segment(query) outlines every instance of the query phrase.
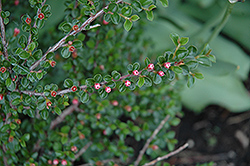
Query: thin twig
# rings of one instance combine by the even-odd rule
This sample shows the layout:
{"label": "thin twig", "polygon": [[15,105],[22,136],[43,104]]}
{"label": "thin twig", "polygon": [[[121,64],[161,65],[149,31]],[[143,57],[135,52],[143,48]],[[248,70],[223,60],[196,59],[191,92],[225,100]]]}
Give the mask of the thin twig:
{"label": "thin twig", "polygon": [[[82,24],[78,30],[75,30],[65,36],[58,42],[52,47],[49,48],[43,56],[30,67],[30,70],[34,70],[40,63],[46,59],[46,55],[50,52],[53,52],[60,48],[65,42],[66,38],[69,36],[74,36],[78,33],[84,30],[86,30],[86,27],[98,17],[104,13],[104,9],[107,9],[108,7],[108,5],[105,7],[97,13],[96,14],[91,16]],[[117,4],[122,3],[122,0],[119,0],[116,2]],[[94,28],[97,26],[90,26],[90,28]]]}
{"label": "thin twig", "polygon": [[140,152],[139,155],[136,160],[134,166],[140,165],[139,164],[142,158],[150,143],[155,137],[164,125],[168,120],[170,116],[168,114],[161,122],[157,128],[156,128],[151,136],[146,142],[146,143],[143,148]]}
{"label": "thin twig", "polygon": [[185,144],[174,151],[173,151],[168,154],[161,157],[159,157],[156,159],[150,162],[143,165],[144,166],[148,166],[153,165],[160,161],[167,159],[172,156],[179,153],[184,150],[184,149],[188,147],[188,143]]}
{"label": "thin twig", "polygon": [[[38,16],[41,12],[41,9],[44,5],[45,5],[46,1],[47,0],[44,0],[41,4],[41,8],[40,8],[38,8],[37,13]],[[31,43],[31,41],[32,34],[31,32],[28,39],[27,46]],[[35,28],[37,27],[36,22],[36,20],[33,25],[34,29]],[[27,48],[26,46],[25,50],[27,51],[28,46]]]}
{"label": "thin twig", "polygon": [[63,113],[56,118],[56,119],[51,122],[50,126],[50,130],[53,130],[55,127],[57,125],[63,121],[67,115],[69,115],[76,109],[78,105],[76,104],[74,104],[70,106],[62,112]]}
{"label": "thin twig", "polygon": [[[6,156],[4,155],[3,156],[4,165],[6,166],[9,166],[7,161],[8,161]],[[2,145],[1,150],[2,148],[3,153],[6,153],[7,149],[6,149],[5,145]]]}
{"label": "thin twig", "polygon": [[72,163],[73,162],[78,158],[84,153],[85,153],[87,149],[91,146],[93,142],[89,142],[81,149],[80,150],[80,151],[76,154],[74,159],[72,159]]}
{"label": "thin twig", "polygon": [[[1,13],[0,16],[0,20],[1,34],[1,38],[3,46],[3,53],[6,60],[8,59],[8,54],[7,49],[8,43],[6,41],[5,31],[5,27],[3,19],[1,15]],[[0,1],[0,13],[2,12],[2,4],[1,0]]]}

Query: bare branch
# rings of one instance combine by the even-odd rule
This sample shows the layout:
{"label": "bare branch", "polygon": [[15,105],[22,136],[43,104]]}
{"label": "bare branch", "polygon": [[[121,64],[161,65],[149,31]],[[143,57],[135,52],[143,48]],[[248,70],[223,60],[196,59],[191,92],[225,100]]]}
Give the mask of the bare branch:
{"label": "bare branch", "polygon": [[179,153],[184,150],[184,149],[188,147],[188,143],[185,144],[174,151],[173,151],[168,154],[161,157],[159,157],[156,159],[150,162],[143,165],[144,166],[148,166],[153,165],[160,161],[167,159],[172,156]]}
{"label": "bare branch", "polygon": [[142,158],[150,143],[155,137],[164,125],[168,120],[170,116],[168,114],[161,122],[157,128],[156,128],[151,136],[146,142],[146,143],[143,148],[140,152],[139,155],[136,160],[134,166],[140,165],[139,164]]}
{"label": "bare branch", "polygon": [[[50,47],[47,51],[42,57],[42,58],[35,62],[30,68],[30,70],[34,70],[40,63],[40,62],[45,60],[46,59],[46,55],[50,52],[53,52],[60,48],[65,42],[66,38],[69,36],[74,36],[78,33],[84,30],[86,30],[86,27],[98,17],[102,15],[104,13],[104,9],[107,9],[108,7],[108,5],[105,7],[97,13],[95,15],[91,16],[82,24],[78,30],[75,30],[65,36],[58,42],[52,47]],[[122,3],[122,0],[119,0],[116,2],[117,4]],[[92,28],[94,28],[97,26],[92,26]]]}
{"label": "bare branch", "polygon": [[[6,60],[8,59],[8,54],[7,49],[8,43],[6,41],[5,31],[5,27],[3,19],[1,15],[0,16],[0,20],[1,34],[1,38],[3,46],[3,53]],[[1,0],[0,1],[0,14],[2,11],[2,4]]]}
{"label": "bare branch", "polygon": [[89,142],[81,149],[80,150],[80,151],[76,154],[74,159],[72,159],[72,163],[73,162],[78,158],[84,153],[86,152],[86,151],[89,147],[90,146],[91,146],[93,142]]}
{"label": "bare branch", "polygon": [[67,115],[70,115],[75,109],[76,111],[76,109],[78,105],[74,105],[74,104],[70,106],[62,112],[62,114],[56,118],[56,119],[52,121],[50,126],[50,130],[53,130],[55,127],[57,125],[63,121]]}

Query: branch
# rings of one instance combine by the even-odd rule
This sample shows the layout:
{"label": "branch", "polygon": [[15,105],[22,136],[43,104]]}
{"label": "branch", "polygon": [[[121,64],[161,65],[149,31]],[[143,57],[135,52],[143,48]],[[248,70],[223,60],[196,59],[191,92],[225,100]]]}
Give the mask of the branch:
{"label": "branch", "polygon": [[188,143],[185,144],[177,149],[178,150],[173,151],[166,155],[161,157],[159,157],[156,159],[150,162],[143,165],[144,166],[148,166],[153,165],[162,160],[168,159],[170,157],[176,154],[181,152],[182,151],[186,148],[188,147]]}
{"label": "branch", "polygon": [[89,142],[76,154],[74,159],[72,159],[72,163],[73,162],[78,158],[85,152],[86,152],[86,151],[89,147],[90,146],[91,146],[93,142]]}
{"label": "branch", "polygon": [[[4,166],[9,166],[7,161],[8,161],[6,157],[7,156],[3,156]],[[7,150],[4,144],[1,148],[4,154],[5,153],[6,153]]]}
{"label": "branch", "polygon": [[55,127],[57,125],[63,121],[67,115],[71,114],[77,107],[79,105],[74,105],[74,104],[70,106],[62,112],[62,114],[56,118],[56,119],[52,121],[50,126],[50,130],[53,130]]}
{"label": "branch", "polygon": [[[45,5],[46,1],[47,0],[44,0],[41,4],[41,8],[39,8],[38,7],[37,14],[37,15],[40,14],[41,10],[42,7]],[[31,42],[31,40],[32,34],[30,33],[27,44],[27,47],[24,49],[27,51],[28,46]],[[36,20],[33,25],[34,29],[35,28],[37,27],[36,22]]]}
{"label": "branch", "polygon": [[[91,24],[90,23],[92,22],[98,17],[104,13],[104,9],[107,9],[108,7],[108,5],[105,7],[97,13],[95,15],[91,16],[82,24],[78,30],[74,31],[73,31],[65,36],[57,43],[52,47],[50,47],[47,51],[42,57],[42,58],[35,62],[30,68],[30,70],[34,70],[40,63],[40,62],[45,60],[46,59],[46,55],[50,52],[53,52],[60,48],[65,42],[66,38],[69,36],[74,36],[78,33],[84,30],[86,30],[86,26]],[[118,0],[116,3],[118,4],[122,2],[122,0]],[[89,29],[97,27],[96,26],[96,25],[91,27]]]}
{"label": "branch", "polygon": [[140,165],[139,164],[142,158],[150,143],[155,137],[164,125],[168,120],[170,116],[168,114],[161,122],[157,128],[156,128],[151,136],[146,142],[146,143],[143,148],[140,152],[138,157],[135,162],[134,166]]}
{"label": "branch", "polygon": [[[0,20],[1,34],[1,38],[3,46],[3,53],[6,60],[8,59],[8,54],[7,49],[8,43],[6,42],[5,29],[4,22],[2,16],[0,15]],[[2,9],[2,4],[1,0],[0,1],[0,13],[1,15]]]}

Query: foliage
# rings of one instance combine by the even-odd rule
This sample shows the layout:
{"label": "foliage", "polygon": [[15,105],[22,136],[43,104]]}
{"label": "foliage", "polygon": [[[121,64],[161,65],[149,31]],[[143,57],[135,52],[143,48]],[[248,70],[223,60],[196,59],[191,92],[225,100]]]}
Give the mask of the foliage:
{"label": "foliage", "polygon": [[[132,1],[130,3],[121,1],[87,1],[83,0],[73,1],[64,1],[66,6],[64,20],[57,25],[58,29],[44,26],[51,15],[51,6],[41,0],[30,0],[17,3],[14,8],[12,2],[4,1],[1,13],[1,29],[1,51],[0,96],[1,120],[0,124],[1,148],[1,165],[55,165],[59,163],[63,165],[73,165],[79,163],[101,164],[110,159],[109,166],[118,163],[129,164],[136,155],[133,148],[135,143],[141,144],[148,139],[164,117],[171,116],[163,129],[152,142],[146,152],[152,159],[169,151],[173,151],[176,143],[175,132],[170,128],[179,124],[182,113],[179,92],[183,85],[183,79],[191,88],[197,79],[203,79],[203,74],[197,71],[198,66],[209,66],[216,60],[208,46],[200,52],[194,45],[187,45],[189,37],[181,37],[175,33],[171,33],[170,37],[175,48],[163,53],[154,61],[147,58],[151,43],[146,40],[142,40],[143,22],[137,22],[142,14],[137,14],[143,11],[147,19],[151,21],[154,17],[153,10],[156,6],[155,2],[150,0]],[[168,0],[159,0],[164,7],[168,6]],[[20,15],[16,14],[15,8],[20,8]],[[29,5],[28,13],[21,13]],[[148,158],[144,157],[141,162],[146,163]],[[43,27],[48,30],[40,34]]]}
{"label": "foliage", "polygon": [[[249,52],[249,35],[250,31],[248,27],[249,23],[249,12],[250,2],[246,1],[245,3],[236,3],[228,21],[222,31],[223,36],[220,35],[209,43],[213,50],[213,54],[216,55],[217,62],[211,68],[207,69],[203,67],[199,68],[206,78],[202,80],[198,80],[196,86],[190,89],[187,88],[181,92],[182,94],[182,101],[185,106],[191,110],[198,112],[202,111],[202,109],[211,104],[221,105],[222,106],[233,112],[247,111],[250,107],[250,101],[249,93],[242,82],[248,78],[249,70],[250,68],[249,63],[250,59],[246,52]],[[191,37],[190,43],[195,45],[199,48],[203,48],[203,45],[207,40],[213,31],[217,24],[219,24],[228,6],[228,1],[202,0],[191,0],[185,1],[177,0],[172,2],[167,11],[160,7],[159,6],[154,22],[150,23],[146,25],[146,30],[144,34],[145,38],[150,38],[155,44],[154,52],[166,50],[166,46],[172,43],[164,34],[175,32],[181,35],[186,35]]]}

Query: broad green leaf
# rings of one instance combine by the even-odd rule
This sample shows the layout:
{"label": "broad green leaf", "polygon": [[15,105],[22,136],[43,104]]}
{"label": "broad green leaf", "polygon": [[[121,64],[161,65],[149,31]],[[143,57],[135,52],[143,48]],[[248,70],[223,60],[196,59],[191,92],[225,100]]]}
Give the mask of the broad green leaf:
{"label": "broad green leaf", "polygon": [[154,17],[153,11],[145,11],[146,13],[147,18],[149,21],[153,21]]}
{"label": "broad green leaf", "polygon": [[102,81],[102,77],[101,74],[96,74],[94,77],[95,82],[100,83]]}
{"label": "broad green leaf", "polygon": [[144,77],[145,82],[144,85],[148,87],[152,86],[152,80],[148,77]]}
{"label": "broad green leaf", "polygon": [[172,41],[175,45],[176,46],[178,46],[179,36],[179,35],[175,33],[171,33],[170,36],[170,37]]}
{"label": "broad green leaf", "polygon": [[181,74],[182,72],[182,68],[178,66],[172,66],[171,69],[177,74]]}
{"label": "broad green leaf", "polygon": [[59,107],[55,107],[54,110],[56,114],[61,115],[61,109]]}
{"label": "broad green leaf", "polygon": [[189,39],[188,37],[181,37],[179,43],[182,45],[186,45],[188,43]]}
{"label": "broad green leaf", "polygon": [[132,13],[132,8],[129,6],[125,7],[123,7],[121,11],[121,14],[127,17],[129,17]]}
{"label": "broad green leaf", "polygon": [[65,78],[64,84],[63,84],[65,88],[69,88],[73,86],[73,81],[71,79],[67,78],[66,80]]}
{"label": "broad green leaf", "polygon": [[47,119],[49,115],[49,112],[47,110],[43,110],[39,112],[41,116],[44,120],[48,120]]}
{"label": "broad green leaf", "polygon": [[113,13],[111,16],[111,20],[114,24],[118,24],[120,22],[121,16],[117,13]]}
{"label": "broad green leaf", "polygon": [[142,10],[141,3],[138,1],[133,1],[131,4],[131,5],[136,12],[141,12]]}
{"label": "broad green leaf", "polygon": [[141,18],[137,15],[132,15],[130,18],[130,20],[134,22],[140,19]]}
{"label": "broad green leaf", "polygon": [[160,77],[158,74],[155,74],[153,78],[153,82],[156,84],[160,84],[162,81],[161,75]]}
{"label": "broad green leaf", "polygon": [[89,99],[89,97],[88,93],[84,92],[80,95],[80,101],[83,103],[87,103]]}
{"label": "broad green leaf", "polygon": [[63,58],[69,58],[71,54],[69,51],[69,48],[68,47],[65,47],[61,50],[61,54]]}

